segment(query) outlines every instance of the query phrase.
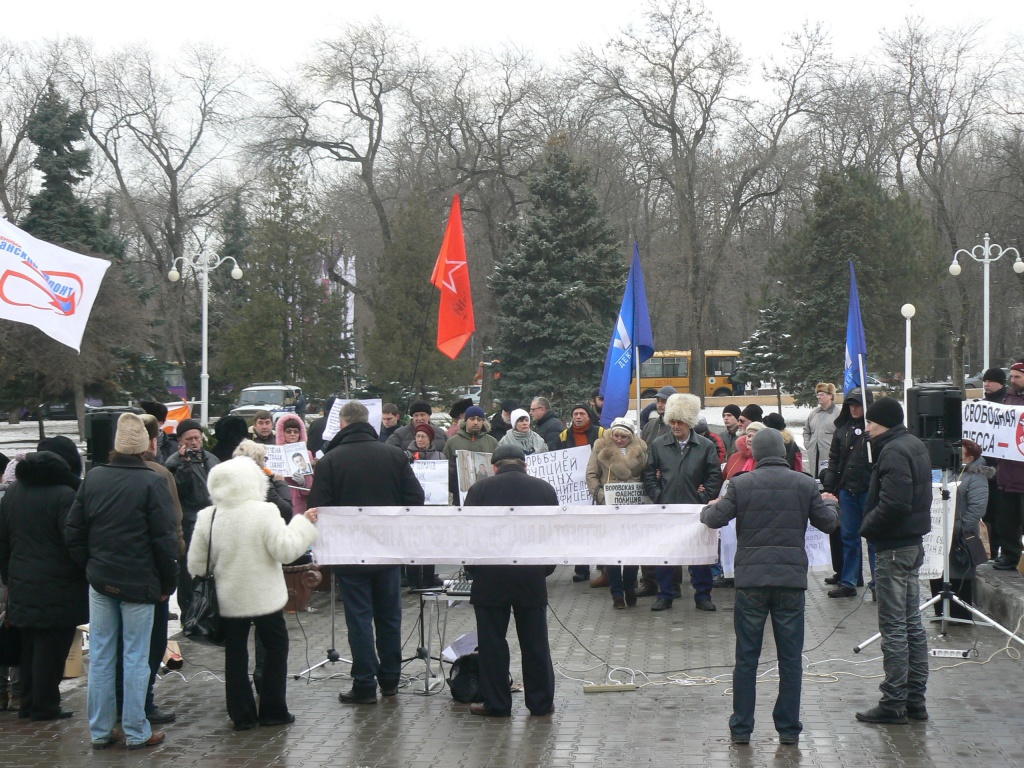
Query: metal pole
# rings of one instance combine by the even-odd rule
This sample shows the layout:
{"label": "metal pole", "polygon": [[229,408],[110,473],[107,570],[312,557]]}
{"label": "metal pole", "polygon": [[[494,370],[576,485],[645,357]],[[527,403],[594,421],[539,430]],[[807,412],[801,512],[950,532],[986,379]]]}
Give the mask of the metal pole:
{"label": "metal pole", "polygon": [[205,430],[209,423],[209,385],[208,362],[208,295],[209,265],[208,258],[204,253],[202,269],[203,282],[202,287],[202,343],[201,392],[202,406],[201,423]]}
{"label": "metal pole", "polygon": [[988,233],[986,233],[984,239],[984,252],[985,258],[983,259],[984,277],[984,299],[983,303],[984,319],[984,357],[983,370],[987,370],[990,364],[989,359],[989,347],[990,339],[989,335],[990,311],[990,295],[989,276],[991,259],[989,257],[990,246]]}
{"label": "metal pole", "polygon": [[903,407],[904,405],[905,424],[909,425],[908,420],[908,391],[912,384],[912,359],[911,336],[911,317],[906,317],[905,363],[904,388]]}

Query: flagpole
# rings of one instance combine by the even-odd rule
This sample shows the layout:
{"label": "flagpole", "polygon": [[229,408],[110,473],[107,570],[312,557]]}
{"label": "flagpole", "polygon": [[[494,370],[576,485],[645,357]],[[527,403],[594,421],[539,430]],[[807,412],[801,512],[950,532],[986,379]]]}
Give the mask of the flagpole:
{"label": "flagpole", "polygon": [[[863,355],[858,353],[857,358],[860,380],[865,418],[868,405],[868,390],[866,384],[866,379],[864,365]],[[866,441],[867,456],[870,465],[873,461],[870,440]]]}
{"label": "flagpole", "polygon": [[[636,345],[634,345],[633,352],[635,360],[636,382],[636,423],[638,430],[640,425],[641,403],[641,391],[640,370],[641,366],[640,357]],[[635,316],[634,318],[634,335],[635,333]]]}

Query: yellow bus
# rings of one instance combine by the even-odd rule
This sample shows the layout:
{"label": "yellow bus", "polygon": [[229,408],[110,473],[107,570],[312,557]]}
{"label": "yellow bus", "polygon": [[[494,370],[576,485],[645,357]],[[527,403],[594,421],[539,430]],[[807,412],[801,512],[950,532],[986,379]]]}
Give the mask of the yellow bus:
{"label": "yellow bus", "polygon": [[[640,366],[641,398],[652,398],[662,386],[669,385],[681,393],[689,393],[691,389],[691,351],[667,350],[655,352],[653,356]],[[709,350],[704,353],[705,359],[705,395],[710,396],[730,396],[734,394],[742,394],[744,386],[742,382],[734,382],[732,378],[739,360],[739,352],[735,350]]]}

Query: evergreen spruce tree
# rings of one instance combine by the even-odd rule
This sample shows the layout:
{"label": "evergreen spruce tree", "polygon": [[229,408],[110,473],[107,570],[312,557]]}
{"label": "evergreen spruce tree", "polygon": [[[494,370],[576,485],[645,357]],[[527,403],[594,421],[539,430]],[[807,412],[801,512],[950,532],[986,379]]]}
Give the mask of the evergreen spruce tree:
{"label": "evergreen spruce tree", "polygon": [[226,307],[222,325],[217,336],[216,373],[239,389],[256,381],[277,380],[302,385],[309,396],[326,395],[340,390],[349,371],[346,306],[342,293],[333,290],[326,275],[325,261],[328,257],[321,214],[314,208],[306,191],[307,183],[295,161],[286,157],[275,163],[269,173],[269,188],[258,215],[247,234],[240,208],[227,216],[225,244],[243,269],[243,299],[234,306]]}
{"label": "evergreen spruce tree", "polygon": [[[364,334],[365,369],[369,385],[384,398],[402,405],[418,397],[431,397],[430,390],[449,391],[469,381],[477,362],[469,358],[468,347],[454,362],[437,350],[438,293],[429,281],[443,238],[444,217],[440,211],[432,211],[423,192],[413,191],[392,216],[392,239],[386,243],[379,265],[377,285],[370,291],[375,313],[373,324]],[[473,258],[468,254],[472,277]]]}
{"label": "evergreen spruce tree", "polygon": [[[772,311],[762,315],[762,321],[750,342],[757,348],[765,337],[786,336],[785,353],[775,360],[775,377],[801,403],[813,403],[815,384],[825,380],[841,386],[844,363],[849,286],[849,262],[855,265],[868,350],[868,372],[876,374],[902,370],[903,328],[899,311],[902,304],[927,294],[930,274],[925,257],[931,243],[927,225],[916,205],[905,196],[890,197],[872,176],[854,167],[838,172],[822,172],[814,198],[814,209],[807,223],[772,260],[772,269],[783,289],[775,296],[765,296]],[[761,363],[744,359],[743,370],[752,371]]]}
{"label": "evergreen spruce tree", "polygon": [[562,408],[589,397],[589,392],[600,383],[605,357],[624,289],[627,267],[612,231],[599,211],[598,201],[588,182],[588,167],[572,158],[564,148],[551,146],[540,169],[529,181],[530,204],[523,221],[510,225],[511,250],[497,266],[489,282],[497,301],[495,356],[500,360],[501,376],[498,387],[501,396],[527,402],[534,396],[547,396]]}
{"label": "evergreen spruce tree", "polygon": [[50,398],[73,398],[78,411],[80,430],[83,426],[85,387],[119,395],[131,372],[127,370],[146,348],[149,329],[138,294],[139,286],[130,283],[123,257],[123,245],[109,229],[109,208],[98,211],[78,196],[77,187],[90,173],[91,152],[79,145],[85,138],[84,113],[72,110],[51,83],[26,122],[26,134],[38,149],[33,165],[42,173],[42,189],[30,198],[28,212],[18,225],[37,238],[78,253],[106,258],[113,262],[105,276],[90,315],[79,354],[29,326],[16,323],[6,330],[7,343],[3,359],[5,401],[36,404]]}

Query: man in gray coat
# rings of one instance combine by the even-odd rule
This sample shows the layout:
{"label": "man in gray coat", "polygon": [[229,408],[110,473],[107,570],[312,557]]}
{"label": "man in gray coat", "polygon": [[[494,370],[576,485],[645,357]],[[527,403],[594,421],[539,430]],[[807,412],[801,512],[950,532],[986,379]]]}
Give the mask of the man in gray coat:
{"label": "man in gray coat", "polygon": [[826,382],[816,384],[816,397],[819,405],[808,415],[803,432],[805,459],[803,465],[805,471],[813,477],[818,477],[827,464],[832,441],[835,431],[835,421],[840,412],[840,407],[835,403],[836,389],[834,384]]}
{"label": "man in gray coat", "polygon": [[773,715],[781,744],[797,744],[802,727],[799,716],[802,675],[801,663],[804,635],[804,613],[808,563],[804,539],[808,522],[827,534],[839,525],[838,500],[830,494],[820,495],[812,478],[789,469],[782,433],[766,427],[753,436],[752,454],[757,463],[754,470],[738,475],[729,483],[720,499],[709,502],[700,515],[704,525],[720,529],[736,518],[737,548],[735,563],[736,598],[734,620],[736,640],[733,682],[734,710],[729,723],[733,743],[748,744],[754,724],[757,673],[766,619],[770,613],[777,653],[780,684]]}

